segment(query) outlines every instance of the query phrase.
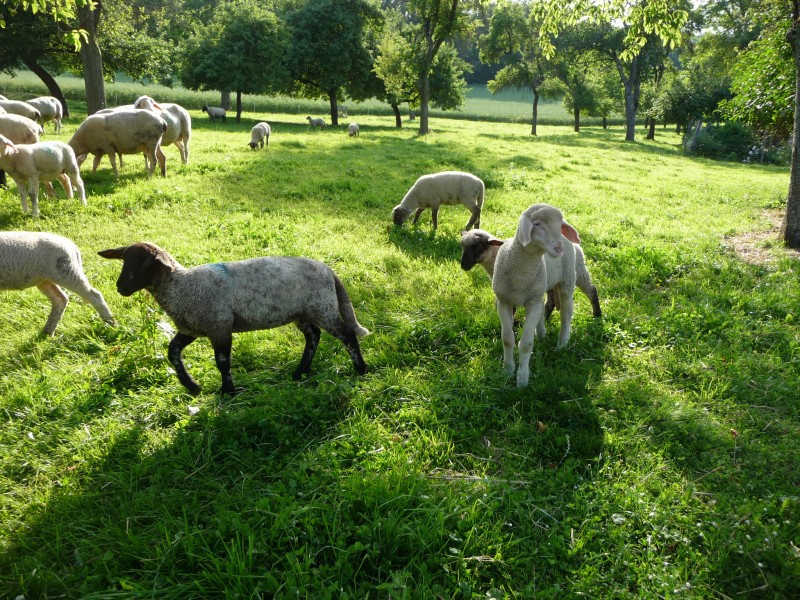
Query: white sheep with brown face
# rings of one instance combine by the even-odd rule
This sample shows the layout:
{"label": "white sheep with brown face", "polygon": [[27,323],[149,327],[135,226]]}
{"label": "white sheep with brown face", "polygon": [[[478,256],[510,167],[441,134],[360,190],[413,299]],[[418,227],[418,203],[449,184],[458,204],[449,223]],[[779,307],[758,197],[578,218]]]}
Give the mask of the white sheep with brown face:
{"label": "white sheep with brown face", "polygon": [[[468,231],[463,231],[461,239],[462,248],[461,265],[462,269],[467,270],[478,264],[484,269],[491,280],[494,272],[494,266],[497,254],[504,242],[483,229],[473,229]],[[593,284],[591,276],[586,266],[584,253],[580,245],[574,245],[575,257],[576,285],[583,293],[591,303],[594,318],[602,316],[597,289]],[[549,319],[550,315],[557,306],[555,288],[549,288],[547,292],[547,300],[545,306],[545,320]],[[557,261],[545,253],[545,261],[551,271],[550,262]]]}
{"label": "white sheep with brown face", "polygon": [[175,323],[178,332],[170,342],[168,356],[181,383],[193,394],[199,393],[200,387],[186,370],[182,358],[182,349],[199,337],[208,337],[213,347],[217,366],[222,376],[222,393],[235,393],[230,368],[232,333],[274,328],[293,322],[305,336],[305,350],[293,376],[296,380],[308,372],[319,341],[322,328],[345,344],[357,373],[362,374],[367,370],[357,339],[370,333],[357,320],[349,295],[339,279],[327,265],[311,259],[296,257],[264,257],[185,268],[164,250],[149,242],[139,242],[132,245],[101,251],[100,256],[124,261],[116,289],[124,297],[146,288]]}
{"label": "white sheep with brown face", "polygon": [[[504,369],[507,375],[512,376],[515,372],[513,317],[515,307],[525,307],[525,321],[519,343],[519,366],[516,370],[518,387],[525,387],[529,381],[529,363],[535,335],[544,338],[545,332],[544,305],[543,298],[547,290],[557,285],[560,305],[561,325],[556,348],[563,348],[569,342],[575,283],[575,248],[572,242],[579,243],[580,239],[576,230],[564,220],[560,210],[547,204],[536,204],[524,211],[519,220],[515,236],[498,249],[491,285],[496,295],[496,305],[501,324]],[[545,255],[557,260],[546,264]]]}
{"label": "white sheep with brown face", "polygon": [[400,204],[395,207],[392,212],[392,217],[394,224],[400,226],[414,213],[412,224],[416,224],[422,212],[427,208],[431,209],[434,230],[438,227],[438,213],[440,205],[455,205],[462,204],[470,211],[471,217],[464,228],[480,227],[480,217],[485,194],[484,182],[473,174],[457,171],[446,171],[420,176],[407,192]]}
{"label": "white sheep with brown face", "polygon": [[18,290],[35,286],[51,301],[51,311],[44,328],[45,335],[52,335],[66,309],[69,300],[62,288],[72,291],[94,307],[103,320],[110,324],[114,324],[114,320],[102,294],[91,286],[83,271],[80,251],[72,241],[56,234],[40,232],[0,232],[0,290]]}

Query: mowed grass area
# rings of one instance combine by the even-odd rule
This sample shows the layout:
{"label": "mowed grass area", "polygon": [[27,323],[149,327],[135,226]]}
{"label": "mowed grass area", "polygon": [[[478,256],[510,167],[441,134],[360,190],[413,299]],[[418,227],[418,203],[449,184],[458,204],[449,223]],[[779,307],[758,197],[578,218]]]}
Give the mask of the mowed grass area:
{"label": "mowed grass area", "polygon": [[[176,148],[168,147],[168,177],[145,179],[142,157],[129,157],[116,182],[106,160],[95,175],[83,164],[89,206],[63,198],[41,200],[41,220],[22,216],[15,186],[0,194],[2,229],[54,231],[74,239],[83,252],[85,271],[112,308],[119,325],[108,328],[89,306],[74,297],[53,339],[39,337],[50,306],[37,289],[5,293],[0,301],[0,453],[0,592],[4,597],[159,598],[528,598],[794,598],[800,593],[800,456],[800,355],[798,260],[770,237],[758,249],[772,261],[750,265],[730,249],[732,236],[768,228],[768,212],[782,209],[788,182],[787,170],[683,158],[678,137],[661,134],[656,142],[623,143],[623,130],[546,128],[534,139],[523,124],[432,119],[433,134],[420,138],[412,128],[396,130],[384,115],[356,115],[362,136],[349,139],[344,127],[312,133],[296,113],[246,113],[244,122],[212,123],[195,108],[190,165],[180,165]],[[216,395],[220,381],[207,340],[187,347],[186,363],[205,391],[193,398],[180,386],[166,359],[169,320],[145,292],[124,299],[114,290],[121,263],[98,258],[96,251],[140,240],[157,242],[186,266],[269,254],[304,255],[329,263],[348,288],[360,321],[373,333],[360,341],[370,372],[359,378],[340,342],[324,334],[309,377],[297,383],[290,378],[302,351],[302,335],[293,327],[238,335],[233,342],[233,376],[243,391],[234,398]],[[391,210],[419,175],[446,169],[470,170],[488,186],[481,226],[501,237],[512,236],[520,212],[537,201],[555,204],[579,231],[605,316],[592,320],[588,301],[577,293],[572,339],[566,350],[555,351],[557,317],[534,347],[529,388],[520,389],[502,374],[500,328],[488,280],[482,270],[461,271],[459,233],[469,214],[461,207],[443,207],[435,234],[426,213],[418,227],[390,227]],[[264,118],[274,126],[270,150],[252,152],[247,146],[250,126]],[[68,140],[81,119],[76,113],[60,135],[45,138]]]}

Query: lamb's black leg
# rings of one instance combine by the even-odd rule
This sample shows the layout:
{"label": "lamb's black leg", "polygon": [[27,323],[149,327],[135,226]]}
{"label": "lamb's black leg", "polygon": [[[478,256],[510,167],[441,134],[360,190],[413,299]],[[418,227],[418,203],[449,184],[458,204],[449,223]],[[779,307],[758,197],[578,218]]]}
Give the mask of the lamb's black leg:
{"label": "lamb's black leg", "polygon": [[556,306],[555,295],[553,290],[547,290],[547,299],[545,305],[545,309],[544,316],[546,322],[550,317]]}
{"label": "lamb's black leg", "polygon": [[307,374],[310,370],[311,363],[318,346],[320,338],[320,328],[309,321],[305,320],[299,320],[294,323],[305,336],[305,346],[301,360],[293,375],[293,379],[299,380],[303,374]]}
{"label": "lamb's black leg", "polygon": [[214,351],[216,364],[221,376],[222,383],[220,392],[223,394],[236,394],[232,378],[231,371],[231,360],[232,336],[228,336],[226,339],[218,340],[212,340],[212,344]]}
{"label": "lamb's black leg", "polygon": [[187,371],[184,365],[182,357],[182,351],[186,346],[195,341],[196,337],[181,333],[179,333],[169,342],[168,353],[168,359],[175,369],[179,381],[188,389],[191,394],[195,395],[202,391],[200,387]]}
{"label": "lamb's black leg", "polygon": [[435,231],[438,227],[438,207],[430,209],[432,210],[432,216],[433,228]]}
{"label": "lamb's black leg", "polygon": [[341,341],[345,346],[349,353],[355,369],[358,374],[362,375],[367,372],[367,366],[362,356],[358,339],[354,331],[342,323],[338,327],[327,329],[329,333]]}
{"label": "lamb's black leg", "polygon": [[418,208],[415,213],[415,215],[412,222],[412,226],[417,224],[418,221],[421,215],[424,210],[424,208]]}

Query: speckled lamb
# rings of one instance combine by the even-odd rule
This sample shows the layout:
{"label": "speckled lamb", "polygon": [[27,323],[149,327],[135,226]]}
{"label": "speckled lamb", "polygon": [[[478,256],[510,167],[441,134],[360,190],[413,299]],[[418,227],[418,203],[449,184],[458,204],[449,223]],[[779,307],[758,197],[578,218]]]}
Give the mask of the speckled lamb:
{"label": "speckled lamb", "polygon": [[485,192],[484,182],[473,174],[456,171],[445,171],[421,176],[412,186],[405,195],[401,203],[392,210],[392,218],[395,225],[401,226],[415,210],[412,225],[416,224],[421,214],[426,208],[430,208],[432,212],[433,229],[438,229],[438,213],[440,205],[454,205],[463,204],[472,214],[464,229],[480,226],[480,218]]}
{"label": "speckled lamb", "polygon": [[39,232],[0,232],[0,289],[7,290],[24,289],[35,286],[50,300],[52,308],[44,328],[44,334],[52,335],[66,308],[69,300],[59,286],[75,293],[91,305],[108,324],[114,324],[114,320],[102,294],[91,286],[82,269],[82,261],[80,251],[72,241],[56,234]]}
{"label": "speckled lamb", "polygon": [[186,370],[182,358],[182,349],[199,337],[208,337],[214,349],[216,364],[222,376],[222,393],[235,393],[230,367],[232,333],[273,328],[293,322],[305,336],[305,346],[301,360],[293,375],[296,380],[308,372],[320,338],[320,328],[328,331],[345,345],[357,372],[362,375],[367,369],[357,339],[370,333],[357,320],[350,298],[340,280],[327,265],[311,259],[296,257],[266,257],[185,268],[166,252],[152,243],[140,242],[128,246],[101,251],[100,255],[106,258],[123,260],[122,271],[117,282],[118,292],[125,297],[146,288],[176,324],[178,332],[170,342],[168,357],[181,383],[193,394],[199,393],[200,387]]}

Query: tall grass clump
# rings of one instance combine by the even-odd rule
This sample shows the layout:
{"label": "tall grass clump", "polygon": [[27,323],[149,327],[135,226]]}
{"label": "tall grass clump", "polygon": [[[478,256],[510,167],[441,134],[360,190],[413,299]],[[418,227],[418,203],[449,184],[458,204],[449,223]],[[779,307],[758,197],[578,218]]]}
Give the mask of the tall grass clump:
{"label": "tall grass clump", "polygon": [[[784,207],[787,169],[683,158],[678,137],[666,134],[653,142],[625,143],[622,129],[543,127],[534,139],[523,124],[439,119],[425,138],[383,115],[354,113],[362,136],[350,139],[344,126],[313,132],[303,121],[307,110],[247,111],[242,123],[211,123],[194,103],[191,164],[181,165],[176,148],[167,147],[168,177],[145,178],[141,158],[129,157],[116,182],[105,161],[95,175],[83,166],[89,204],[44,197],[38,221],[22,215],[15,187],[0,193],[0,224],[4,230],[50,230],[72,238],[82,250],[87,277],[103,292],[119,324],[110,328],[82,301],[74,298],[53,338],[39,336],[48,303],[36,289],[3,294],[0,334],[0,595],[12,598],[353,598],[677,598],[795,598],[800,592],[799,507],[800,361],[798,258],[763,233]],[[145,292],[124,299],[114,291],[120,263],[102,260],[95,252],[141,240],[156,242],[186,266],[266,255],[304,255],[329,263],[347,287],[361,323],[373,332],[360,343],[371,371],[358,378],[340,344],[324,335],[309,378],[291,380],[304,340],[293,327],[239,334],[234,340],[233,371],[242,393],[222,398],[210,344],[203,339],[186,348],[185,361],[205,392],[193,398],[179,384],[165,356],[172,324]],[[435,233],[426,214],[417,227],[391,227],[389,213],[420,174],[448,169],[471,171],[487,183],[482,226],[501,238],[513,235],[520,212],[537,201],[557,205],[578,229],[605,316],[594,320],[585,297],[577,295],[571,344],[556,352],[557,319],[533,350],[530,387],[520,389],[502,374],[500,330],[489,283],[479,268],[466,274],[459,267],[462,208],[444,207]],[[265,118],[274,128],[269,150],[248,149],[250,126]],[[68,140],[83,117],[77,109],[57,138]],[[750,239],[751,254],[735,251]]]}

